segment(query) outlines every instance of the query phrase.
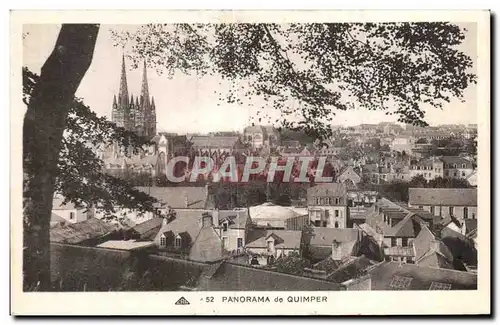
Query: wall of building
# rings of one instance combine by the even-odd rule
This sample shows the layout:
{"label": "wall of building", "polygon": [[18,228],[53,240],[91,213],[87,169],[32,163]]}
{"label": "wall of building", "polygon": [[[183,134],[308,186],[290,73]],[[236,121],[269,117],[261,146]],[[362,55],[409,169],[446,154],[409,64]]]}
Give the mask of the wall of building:
{"label": "wall of building", "polygon": [[[347,207],[343,206],[309,206],[308,213],[309,211],[309,220],[313,225],[317,221],[326,221],[326,228],[335,228],[335,223],[338,222],[338,228],[347,228]],[[336,211],[338,212],[338,216],[336,216]],[[323,227],[323,224],[319,225]],[[319,211],[321,213],[316,213]]]}
{"label": "wall of building", "polygon": [[238,238],[242,238],[242,247],[246,245],[246,240],[245,229],[238,229],[228,228],[226,232],[225,230],[224,232],[222,228],[219,231],[220,235],[222,241],[223,238],[227,238],[226,246],[224,248],[229,251],[237,250],[238,248]]}
{"label": "wall of building", "polygon": [[88,247],[66,245],[51,243],[50,251],[51,255],[51,277],[56,289],[63,291],[91,291],[176,291],[192,277],[199,277],[204,267],[195,263],[172,260],[155,259],[145,254],[135,253],[135,254],[125,251]]}
{"label": "wall of building", "polygon": [[303,216],[299,216],[285,220],[285,230],[292,230],[299,231],[303,229],[309,222],[309,218],[308,214]]}
{"label": "wall of building", "polygon": [[[459,220],[465,220],[465,213],[464,208],[467,208],[467,219],[477,219],[477,206],[453,206],[453,216]],[[450,217],[450,206],[428,205],[413,205],[409,204],[410,207],[422,208],[426,211],[433,213],[436,216],[440,216],[443,218]]]}
{"label": "wall of building", "polygon": [[68,221],[70,223],[76,223],[88,220],[89,218],[93,216],[93,214],[92,210],[85,212],[85,210],[83,209],[61,209],[57,210],[54,210],[54,213]]}

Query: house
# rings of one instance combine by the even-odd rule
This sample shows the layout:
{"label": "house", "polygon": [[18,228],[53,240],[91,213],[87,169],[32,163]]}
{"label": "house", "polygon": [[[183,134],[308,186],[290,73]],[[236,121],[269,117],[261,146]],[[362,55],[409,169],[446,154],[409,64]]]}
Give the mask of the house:
{"label": "house", "polygon": [[420,175],[428,181],[438,177],[443,177],[444,173],[444,167],[442,161],[434,158],[435,159],[422,159],[416,162],[413,162],[410,166],[410,178]]}
{"label": "house", "polygon": [[[190,249],[189,256],[189,260],[204,262],[216,262],[222,260],[226,254],[223,241],[219,235],[216,228],[214,227],[213,216],[208,213],[202,214],[202,226]],[[175,240],[177,240],[176,236]]]}
{"label": "house", "polygon": [[197,209],[181,209],[176,211],[175,217],[169,220],[166,218],[163,219],[162,225],[154,240],[155,244],[160,251],[167,251],[185,255],[188,254],[192,246],[202,227],[202,218],[203,214],[212,212],[211,210]]}
{"label": "house", "polygon": [[367,275],[354,278],[342,283],[346,290],[477,290],[477,274],[448,269],[430,267],[413,264],[401,264],[397,262],[383,262],[367,270]]}
{"label": "house", "polygon": [[308,215],[306,210],[277,205],[270,202],[267,202],[259,205],[249,207],[249,215],[253,223],[260,228],[290,230],[301,230],[304,226],[308,224]]}
{"label": "house", "polygon": [[415,140],[413,136],[400,134],[394,138],[391,144],[391,150],[403,153],[403,152],[407,154],[411,154]]}
{"label": "house", "polygon": [[308,188],[307,194],[309,222],[317,227],[340,228],[346,228],[348,219],[347,198],[347,192],[346,188],[343,184],[335,183],[328,183],[324,184],[321,184]]}
{"label": "house", "polygon": [[319,227],[313,227],[310,231],[305,231],[303,241],[304,239],[304,255],[310,259],[316,261],[324,260],[325,258],[330,257],[334,260],[340,260],[346,257],[353,256],[357,256],[359,252],[363,234],[361,230],[348,228],[346,229],[339,229]]}
{"label": "house", "polygon": [[409,244],[389,247],[384,248],[384,256],[387,261],[393,261],[403,263],[412,263],[430,267],[454,269],[455,267],[454,258],[450,250],[445,243],[432,233],[428,227],[424,225],[421,225],[420,230],[417,236],[413,238]]}
{"label": "house", "polygon": [[409,200],[408,205],[411,207],[416,207],[428,211],[435,216],[445,219],[451,216],[455,218],[461,222],[467,219],[477,219],[477,188],[409,188]]}
{"label": "house", "polygon": [[65,198],[63,196],[56,194],[53,199],[52,211],[51,218],[51,224],[77,223],[80,222],[85,221],[93,217],[94,217],[95,212],[93,208],[82,207],[78,207],[71,202],[65,202]]}
{"label": "house", "polygon": [[119,226],[115,224],[111,224],[91,217],[90,219],[76,223],[68,223],[64,225],[50,229],[50,242],[55,243],[90,246],[94,246],[111,239],[115,239],[117,240],[121,239],[121,230]]}
{"label": "house", "polygon": [[355,187],[355,185],[360,183],[361,181],[361,176],[350,166],[346,166],[340,170],[339,171],[336,182],[337,181],[339,183],[344,183],[347,187],[348,184]]}
{"label": "house", "polygon": [[366,222],[374,232],[383,236],[383,241],[382,246],[387,247],[393,247],[397,246],[406,247],[411,246],[412,241],[418,234],[423,226],[433,227],[436,223],[435,218],[432,214],[425,210],[407,206],[403,203],[390,201],[386,198],[382,198],[376,202],[371,212],[365,218]]}
{"label": "house", "polygon": [[279,134],[275,128],[271,126],[252,125],[245,128],[243,134],[243,142],[249,144],[252,148],[273,147],[277,146],[279,143]]}
{"label": "house", "polygon": [[257,261],[259,265],[265,265],[272,264],[275,259],[285,256],[287,256],[291,253],[296,253],[301,254],[302,231],[281,230],[267,230],[258,233],[257,238],[246,245],[247,254],[251,256],[250,264],[256,264],[255,261]]}
{"label": "house", "polygon": [[233,210],[214,210],[212,214],[216,215],[213,222],[217,222],[218,229],[218,233],[222,240],[222,245],[225,250],[232,252],[241,252],[247,243],[248,234],[252,227],[252,219],[250,218],[248,209],[235,209]]}
{"label": "house", "polygon": [[474,167],[473,162],[469,160],[462,157],[454,156],[444,156],[439,158],[443,162],[444,174],[444,178],[456,178],[467,179],[474,171]]}

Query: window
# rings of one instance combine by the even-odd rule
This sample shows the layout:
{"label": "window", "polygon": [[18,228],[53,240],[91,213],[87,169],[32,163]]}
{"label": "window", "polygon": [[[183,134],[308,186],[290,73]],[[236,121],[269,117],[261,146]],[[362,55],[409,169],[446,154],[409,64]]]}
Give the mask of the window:
{"label": "window", "polygon": [[429,288],[429,290],[450,290],[451,288],[451,284],[447,283],[437,282],[432,282]]}
{"label": "window", "polygon": [[160,238],[160,245],[161,247],[165,247],[166,245],[166,238],[163,234]]}
{"label": "window", "polygon": [[450,206],[449,209],[449,215],[452,216],[454,215],[454,207]]}
{"label": "window", "polygon": [[454,164],[453,167],[454,168],[456,169],[457,168],[457,164]]}
{"label": "window", "polygon": [[339,216],[339,210],[335,210],[335,217],[338,218]]}
{"label": "window", "polygon": [[338,205],[339,203],[339,198],[335,198],[335,204]]}
{"label": "window", "polygon": [[468,209],[469,208],[465,207],[463,209],[463,215],[464,219],[467,219],[468,217]]}
{"label": "window", "polygon": [[462,172],[462,177],[465,177],[465,172]]}
{"label": "window", "polygon": [[69,215],[69,219],[72,220],[74,219],[74,212],[70,212]]}
{"label": "window", "polygon": [[178,235],[175,239],[174,246],[176,248],[181,248],[182,244],[182,238],[179,236]]}
{"label": "window", "polygon": [[402,238],[402,245],[403,247],[408,246],[408,238]]}
{"label": "window", "polygon": [[454,177],[457,177],[457,172],[455,170],[454,174]]}
{"label": "window", "polygon": [[400,290],[403,289],[407,289],[409,286],[412,280],[412,278],[408,277],[398,276],[394,276],[389,286],[392,289]]}
{"label": "window", "polygon": [[472,219],[476,219],[476,216],[474,212],[472,214]]}
{"label": "window", "polygon": [[417,207],[420,209],[423,209],[423,206],[421,205]]}
{"label": "window", "polygon": [[397,239],[395,238],[391,238],[391,247],[393,247],[397,246]]}
{"label": "window", "polygon": [[228,229],[228,224],[229,223],[225,222],[223,224],[223,230],[225,233]]}
{"label": "window", "polygon": [[465,169],[466,168],[466,164],[462,164],[462,168]]}
{"label": "window", "polygon": [[320,227],[321,225],[321,221],[320,220],[316,220],[315,219],[314,224],[316,227]]}
{"label": "window", "polygon": [[243,246],[243,239],[241,238],[237,238],[237,247],[239,248]]}
{"label": "window", "polygon": [[430,211],[433,215],[435,212],[435,207],[434,206],[430,206]]}
{"label": "window", "polygon": [[335,228],[339,228],[339,224],[336,220],[335,224]]}

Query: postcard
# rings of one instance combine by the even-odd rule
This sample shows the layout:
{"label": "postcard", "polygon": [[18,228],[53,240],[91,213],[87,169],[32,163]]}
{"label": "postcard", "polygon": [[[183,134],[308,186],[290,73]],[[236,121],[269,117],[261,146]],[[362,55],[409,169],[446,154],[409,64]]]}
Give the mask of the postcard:
{"label": "postcard", "polygon": [[11,11],[11,311],[12,315],[481,315],[491,314],[490,269],[490,12],[483,11],[84,11]]}

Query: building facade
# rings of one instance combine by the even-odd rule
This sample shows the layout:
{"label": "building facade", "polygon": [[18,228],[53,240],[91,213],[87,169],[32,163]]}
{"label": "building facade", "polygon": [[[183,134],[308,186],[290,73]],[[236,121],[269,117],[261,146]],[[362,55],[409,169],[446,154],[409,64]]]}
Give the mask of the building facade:
{"label": "building facade", "polygon": [[347,195],[347,191],[343,183],[328,183],[319,185],[309,188],[307,194],[308,206],[309,222],[316,227],[339,228],[346,228],[348,223]]}

